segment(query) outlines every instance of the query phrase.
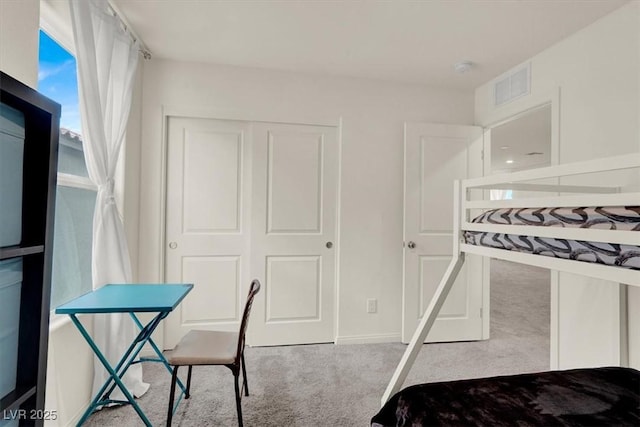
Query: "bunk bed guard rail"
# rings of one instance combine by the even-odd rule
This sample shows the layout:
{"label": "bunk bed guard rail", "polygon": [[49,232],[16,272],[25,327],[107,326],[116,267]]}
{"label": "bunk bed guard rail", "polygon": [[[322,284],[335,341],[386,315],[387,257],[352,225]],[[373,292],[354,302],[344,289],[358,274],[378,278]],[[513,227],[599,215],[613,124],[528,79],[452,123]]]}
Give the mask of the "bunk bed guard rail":
{"label": "bunk bed guard rail", "polygon": [[[431,300],[381,399],[382,406],[394,394],[398,392],[419,352],[464,262],[465,253],[480,255],[617,282],[623,285],[640,286],[640,270],[636,267],[640,254],[640,152],[625,155],[476,178],[454,182],[454,234],[454,246],[452,259]],[[519,210],[526,209],[539,210],[561,208],[575,209],[585,207],[604,208],[610,207],[621,208],[632,213],[625,228],[615,224],[601,228],[557,226],[469,221],[478,215],[493,209]],[[495,235],[524,236],[538,240],[545,239],[556,239],[569,247],[567,241],[583,242],[596,247],[601,244],[621,247],[630,252],[619,259],[618,265],[606,265],[599,258],[592,262],[584,262],[574,255],[569,255],[565,258],[543,251],[521,252],[513,248],[503,249],[499,245],[487,246],[477,245],[470,236],[479,233],[490,233],[490,241]],[[604,173],[631,169],[631,183],[621,186],[561,184],[562,178],[573,177],[572,182],[579,181],[575,176]],[[489,200],[485,191],[494,189],[533,192],[543,192],[543,196],[509,200]]]}

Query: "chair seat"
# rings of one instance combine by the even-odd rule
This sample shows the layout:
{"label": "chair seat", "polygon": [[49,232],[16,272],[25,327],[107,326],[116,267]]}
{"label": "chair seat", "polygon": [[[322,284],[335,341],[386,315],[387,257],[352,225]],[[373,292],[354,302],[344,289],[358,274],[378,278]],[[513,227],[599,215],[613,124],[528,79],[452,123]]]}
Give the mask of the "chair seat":
{"label": "chair seat", "polygon": [[[205,331],[199,330],[190,331],[183,337],[173,350],[164,352],[165,357],[169,364],[173,365],[166,426],[170,427],[177,404],[174,406],[176,386],[178,382],[182,390],[178,403],[182,397],[189,400],[192,370],[192,365],[223,365],[230,369],[234,377],[234,383],[236,406],[239,427],[243,427],[241,400],[241,388],[245,396],[249,396],[244,353],[246,330],[248,323],[250,311],[254,298],[261,286],[258,280],[254,279],[251,283],[244,308],[242,318],[238,332]],[[178,379],[178,371],[180,366],[188,366],[186,389]],[[238,379],[242,373],[243,382],[241,387]]]}
{"label": "chair seat", "polygon": [[207,331],[197,330],[192,330],[183,337],[173,350],[167,351],[164,354],[169,363],[174,366],[197,365],[221,365],[234,364],[237,350],[239,333],[235,332]]}

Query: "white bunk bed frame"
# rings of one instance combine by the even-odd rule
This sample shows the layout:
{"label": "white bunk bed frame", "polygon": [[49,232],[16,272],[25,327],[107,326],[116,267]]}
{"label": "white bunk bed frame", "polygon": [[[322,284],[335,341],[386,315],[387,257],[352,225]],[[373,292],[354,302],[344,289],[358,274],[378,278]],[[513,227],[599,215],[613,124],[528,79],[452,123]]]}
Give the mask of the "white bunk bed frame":
{"label": "white bunk bed frame", "polygon": [[[453,257],[382,397],[381,404],[385,404],[402,386],[464,262],[466,253],[490,257],[617,282],[622,285],[640,286],[640,271],[617,267],[472,245],[464,243],[462,232],[466,230],[600,242],[634,245],[640,245],[640,232],[612,230],[533,226],[483,224],[470,222],[470,210],[512,208],[615,206],[635,206],[640,204],[640,192],[624,192],[618,187],[568,185],[532,184],[520,182],[527,181],[636,168],[640,168],[640,153],[516,172],[463,180],[454,182],[454,208]],[[486,200],[470,201],[470,190],[485,190],[489,189],[505,189],[565,193],[580,193],[584,195],[572,195],[493,201]]]}

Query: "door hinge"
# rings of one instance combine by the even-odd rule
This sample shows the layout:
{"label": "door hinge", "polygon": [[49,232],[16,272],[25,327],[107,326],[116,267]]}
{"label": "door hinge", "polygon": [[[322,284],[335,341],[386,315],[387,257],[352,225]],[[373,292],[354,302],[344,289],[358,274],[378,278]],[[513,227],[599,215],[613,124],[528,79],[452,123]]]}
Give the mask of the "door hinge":
{"label": "door hinge", "polygon": [[485,149],[481,150],[481,160],[484,160],[484,150]]}
{"label": "door hinge", "polygon": [[483,318],[483,309],[481,306],[480,311],[480,318]]}

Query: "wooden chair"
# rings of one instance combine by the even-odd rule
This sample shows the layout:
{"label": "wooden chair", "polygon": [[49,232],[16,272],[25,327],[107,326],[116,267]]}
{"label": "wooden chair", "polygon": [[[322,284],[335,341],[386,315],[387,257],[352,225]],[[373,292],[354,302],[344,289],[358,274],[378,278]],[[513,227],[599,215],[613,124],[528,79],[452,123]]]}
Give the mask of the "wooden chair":
{"label": "wooden chair", "polygon": [[253,280],[251,284],[245,305],[239,332],[228,332],[193,330],[187,333],[173,349],[164,353],[167,360],[173,367],[167,421],[167,426],[171,425],[174,408],[174,398],[179,366],[188,366],[188,374],[185,395],[185,400],[190,397],[190,389],[192,369],[193,365],[223,365],[230,369],[234,375],[236,404],[238,417],[238,425],[242,427],[243,423],[241,405],[241,388],[239,384],[239,374],[242,369],[243,381],[242,389],[244,389],[245,396],[249,396],[244,356],[245,334],[254,297],[260,289],[260,284],[258,280]]}

